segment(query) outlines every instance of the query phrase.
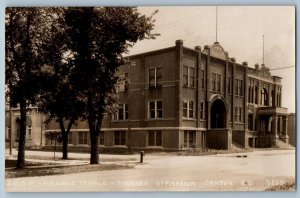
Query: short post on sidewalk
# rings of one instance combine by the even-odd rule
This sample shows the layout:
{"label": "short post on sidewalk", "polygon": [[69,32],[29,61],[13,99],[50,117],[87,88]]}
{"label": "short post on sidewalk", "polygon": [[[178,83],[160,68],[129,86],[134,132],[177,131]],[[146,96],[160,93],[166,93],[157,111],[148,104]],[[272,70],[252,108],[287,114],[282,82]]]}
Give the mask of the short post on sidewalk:
{"label": "short post on sidewalk", "polygon": [[143,162],[144,151],[141,151],[140,154],[140,163],[144,163]]}

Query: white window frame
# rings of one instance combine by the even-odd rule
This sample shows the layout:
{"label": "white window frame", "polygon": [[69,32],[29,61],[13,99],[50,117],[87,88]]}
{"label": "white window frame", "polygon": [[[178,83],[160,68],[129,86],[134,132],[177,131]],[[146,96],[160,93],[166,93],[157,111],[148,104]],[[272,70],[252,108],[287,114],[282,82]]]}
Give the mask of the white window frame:
{"label": "white window frame", "polygon": [[[205,106],[204,101],[200,101],[200,115],[199,116],[201,120],[205,120]],[[201,105],[203,105],[203,109],[202,110]]]}
{"label": "white window frame", "polygon": [[[152,67],[148,69],[148,83],[149,87],[161,87],[162,83],[163,73],[163,71],[162,67]],[[154,68],[154,85],[151,85],[150,80],[150,70],[153,70]],[[157,70],[160,69],[161,69],[161,81],[158,82],[157,77]]]}
{"label": "white window frame", "polygon": [[[183,65],[183,71],[185,67],[187,68],[187,85],[182,82],[182,85],[186,87],[194,88],[196,83],[195,82],[196,71],[195,67],[187,66],[188,65]],[[194,71],[194,75],[192,81],[193,81],[193,85],[190,84],[191,75],[190,72],[191,74],[190,70],[193,69]],[[182,80],[183,78],[183,72],[182,73]]]}
{"label": "white window frame", "polygon": [[243,123],[243,108],[239,106],[237,106],[235,107],[234,118],[234,122],[237,123]]}
{"label": "white window frame", "polygon": [[[86,132],[79,131],[77,135],[78,136],[77,141],[78,139],[78,145],[88,145],[88,133]],[[86,134],[86,143],[80,143],[80,135],[78,134],[83,134],[83,138]],[[84,137],[83,142],[85,139]]]}
{"label": "white window frame", "polygon": [[[190,99],[184,99],[182,103],[183,107],[182,105],[182,117],[188,119],[194,119],[195,117],[195,105],[194,100]],[[187,109],[186,107],[187,114],[185,117],[183,112],[184,110],[184,103],[187,103]],[[193,112],[193,114],[191,118],[190,116],[190,110],[194,111]],[[190,107],[190,102],[194,103],[193,104],[192,110]]]}
{"label": "white window frame", "polygon": [[[184,130],[183,140],[184,140],[183,144],[183,148],[196,148],[196,131],[192,130]],[[194,143],[191,143],[195,145],[190,145],[190,134],[193,134],[192,142]],[[186,140],[185,138],[186,136]]]}
{"label": "white window frame", "polygon": [[[118,121],[124,120],[128,120],[129,118],[129,107],[127,103],[123,103],[119,104],[119,107],[117,111],[113,116],[113,120]],[[123,110],[122,112],[123,118],[124,119],[120,119],[119,116],[119,110],[121,105]],[[127,112],[126,109],[126,105],[127,107]],[[127,113],[127,118],[126,115],[126,111]]]}
{"label": "white window frame", "polygon": [[32,126],[26,126],[26,135],[27,139],[32,139]]}

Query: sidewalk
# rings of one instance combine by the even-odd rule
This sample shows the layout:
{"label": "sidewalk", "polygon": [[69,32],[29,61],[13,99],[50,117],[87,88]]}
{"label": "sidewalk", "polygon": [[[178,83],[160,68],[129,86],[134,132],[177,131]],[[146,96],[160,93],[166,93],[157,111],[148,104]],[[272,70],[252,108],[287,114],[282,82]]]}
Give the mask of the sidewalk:
{"label": "sidewalk", "polygon": [[[68,155],[68,159],[63,161],[62,156],[62,152],[60,151],[56,151],[54,160],[54,153],[53,151],[47,152],[49,151],[41,151],[25,150],[25,159],[27,162],[40,163],[44,163],[48,165],[30,166],[26,167],[29,168],[37,168],[58,167],[69,166],[86,165],[90,163],[90,154],[88,153],[75,153],[69,152]],[[136,162],[140,159],[138,154],[128,155],[115,155],[103,154],[99,153],[100,163],[111,164],[117,164],[121,162]],[[5,159],[10,160],[17,160],[17,156],[18,152],[17,149],[13,149],[12,154],[13,155],[9,155],[9,151],[7,148],[5,151]]]}

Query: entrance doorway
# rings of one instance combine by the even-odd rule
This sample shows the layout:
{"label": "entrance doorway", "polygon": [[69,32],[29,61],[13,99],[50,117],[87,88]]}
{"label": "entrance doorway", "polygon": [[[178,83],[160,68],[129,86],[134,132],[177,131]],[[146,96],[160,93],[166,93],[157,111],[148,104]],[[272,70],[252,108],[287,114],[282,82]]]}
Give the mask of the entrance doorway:
{"label": "entrance doorway", "polygon": [[220,99],[218,99],[214,101],[211,107],[211,128],[224,128],[228,127],[225,125],[227,125],[226,108],[224,102]]}

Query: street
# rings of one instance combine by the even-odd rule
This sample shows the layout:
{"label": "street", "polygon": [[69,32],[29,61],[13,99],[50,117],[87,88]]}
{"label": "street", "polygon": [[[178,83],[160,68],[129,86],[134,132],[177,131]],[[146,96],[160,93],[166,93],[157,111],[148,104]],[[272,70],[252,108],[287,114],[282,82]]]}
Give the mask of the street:
{"label": "street", "polygon": [[[57,175],[37,177],[30,177],[6,179],[6,192],[45,192],[56,191],[60,192],[67,191],[77,192],[92,191],[262,191],[268,188],[288,182],[294,181],[295,177],[295,150],[255,150],[257,151],[240,154],[234,153],[203,156],[174,156],[165,154],[161,155],[157,154],[147,154],[144,158],[144,164],[137,163],[140,155],[128,155],[124,156],[118,155],[100,155],[100,160],[102,156],[106,158],[112,157],[123,158],[136,158],[135,168],[131,169],[107,171],[88,172],[64,175]],[[71,153],[70,157],[81,157],[87,161],[89,154],[81,154]],[[35,155],[39,152],[32,152],[31,155]],[[121,161],[119,164],[126,163]],[[30,155],[30,152],[26,154]]]}

